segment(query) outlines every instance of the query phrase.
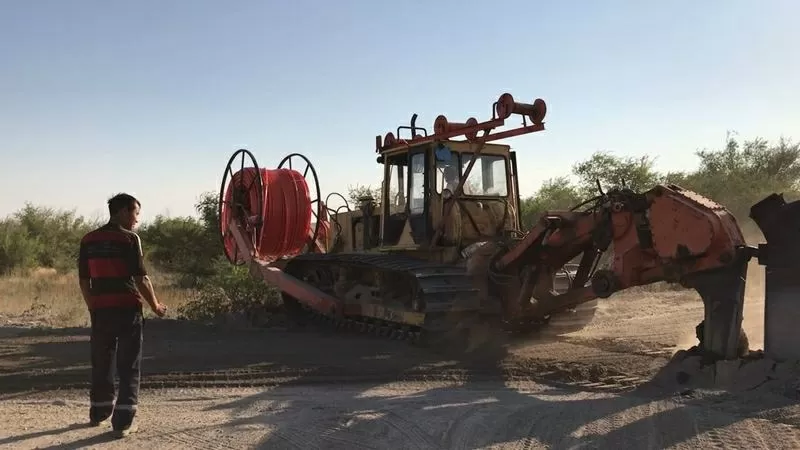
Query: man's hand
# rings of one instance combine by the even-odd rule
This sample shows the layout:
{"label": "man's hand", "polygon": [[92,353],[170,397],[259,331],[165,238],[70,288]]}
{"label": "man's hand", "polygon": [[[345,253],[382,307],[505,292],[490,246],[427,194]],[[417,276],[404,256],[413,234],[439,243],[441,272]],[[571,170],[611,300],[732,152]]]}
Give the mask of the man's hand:
{"label": "man's hand", "polygon": [[154,313],[159,317],[164,317],[167,311],[167,307],[164,303],[156,302],[154,306],[154,307],[151,308]]}

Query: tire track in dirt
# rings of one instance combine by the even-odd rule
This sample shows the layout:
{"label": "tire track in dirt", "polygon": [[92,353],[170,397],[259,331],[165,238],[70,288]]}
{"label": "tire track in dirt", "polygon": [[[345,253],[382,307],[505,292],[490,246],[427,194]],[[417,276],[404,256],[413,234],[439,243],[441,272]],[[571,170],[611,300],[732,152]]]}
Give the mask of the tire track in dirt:
{"label": "tire track in dirt", "polygon": [[[517,443],[511,448],[518,450],[523,450],[545,448],[551,447],[553,442],[560,442],[565,447],[569,448],[565,441],[570,439],[569,435],[570,424],[574,417],[564,408],[552,408],[544,411],[544,414],[537,414],[538,407],[523,406],[509,413],[504,420],[506,426],[500,435],[518,435]],[[537,420],[530,420],[533,416]]]}
{"label": "tire track in dirt", "polygon": [[[284,427],[275,429],[272,434],[282,441],[297,449],[304,449],[319,448],[320,446],[321,440],[313,433],[313,429],[310,430],[304,426],[302,430],[295,427]],[[316,438],[311,436],[316,436]]]}
{"label": "tire track in dirt", "polygon": [[391,427],[400,433],[405,439],[403,441],[405,446],[410,446],[422,450],[439,448],[437,444],[433,441],[427,433],[414,422],[405,418],[393,411],[385,411],[385,414],[381,416],[379,420],[383,423]]}
{"label": "tire track in dirt", "polygon": [[[369,436],[366,436],[362,433],[350,432],[348,425],[351,419],[342,422],[341,420],[337,422],[332,426],[326,427],[317,427],[320,433],[321,440],[327,444],[324,448],[332,448],[330,444],[336,444],[342,447],[336,448],[348,449],[359,449],[370,450],[379,448],[364,442],[369,440]],[[352,437],[347,437],[348,432]]]}
{"label": "tire track in dirt", "polygon": [[[377,370],[364,367],[356,374],[350,366],[300,368],[287,366],[264,369],[235,369],[198,372],[171,372],[146,374],[142,381],[142,389],[240,387],[250,387],[283,385],[346,384],[374,382],[451,380],[456,381],[471,380],[475,381],[508,379],[521,381],[526,380],[555,383],[590,390],[620,392],[634,388],[646,380],[647,372],[625,373],[606,367],[609,360],[601,358],[589,362],[544,360],[532,358],[515,358],[498,364],[484,365],[481,359],[461,362],[461,367],[454,369],[443,367],[414,367],[402,370],[392,366]],[[88,385],[86,374],[73,372],[65,373],[53,371],[34,383],[27,376],[18,378],[0,376],[3,381],[1,390],[26,389],[34,388],[38,390],[59,389],[86,389]]]}
{"label": "tire track in dirt", "polygon": [[657,357],[669,359],[675,354],[674,345],[655,342],[632,338],[608,337],[596,338],[576,337],[568,336],[563,338],[563,342],[601,350],[606,352],[623,354],[628,355],[636,355],[652,357]]}
{"label": "tire track in dirt", "polygon": [[[166,433],[150,434],[152,435],[145,434],[141,435],[146,438],[151,437],[156,439],[160,442],[159,447],[164,448],[189,448],[203,450],[225,449],[232,450],[236,450],[240,447],[229,445],[217,439],[206,437],[200,430],[176,430]],[[174,444],[174,447],[169,444]]]}
{"label": "tire track in dirt", "polygon": [[491,409],[493,405],[478,405],[467,408],[465,412],[457,417],[455,419],[452,427],[448,429],[444,440],[443,447],[453,449],[469,449],[473,448],[472,443],[475,442],[475,437],[481,432],[486,432],[486,424],[491,422],[491,411],[487,414],[489,418],[485,417],[484,412]]}
{"label": "tire track in dirt", "polygon": [[[753,449],[795,449],[800,448],[800,431],[797,427],[752,417],[742,416],[704,404],[703,406],[682,404],[681,407],[692,421],[698,440],[702,442],[703,448],[734,449],[748,450]],[[735,417],[740,420],[730,420]]]}

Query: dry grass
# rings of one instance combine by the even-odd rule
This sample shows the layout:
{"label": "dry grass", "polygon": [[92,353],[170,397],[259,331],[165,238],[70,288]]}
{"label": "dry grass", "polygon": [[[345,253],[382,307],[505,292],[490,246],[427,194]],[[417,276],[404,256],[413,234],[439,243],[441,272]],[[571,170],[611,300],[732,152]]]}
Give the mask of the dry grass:
{"label": "dry grass", "polygon": [[[87,326],[89,322],[89,316],[79,290],[75,273],[58,273],[52,269],[39,269],[25,273],[19,273],[0,277],[0,323],[11,323],[30,326],[49,326],[54,327]],[[760,339],[763,334],[763,268],[752,262],[750,264],[745,324],[749,334]],[[171,277],[163,273],[153,273],[152,277],[159,299],[169,306],[168,316],[175,316],[177,309],[197,295],[196,291],[176,287]],[[615,295],[614,299],[623,296],[657,295],[676,300],[695,301],[697,294],[662,282],[649,285],[636,287]],[[755,245],[764,241],[763,236],[750,221],[742,225],[749,245]],[[144,308],[147,315],[152,315],[148,308]]]}
{"label": "dry grass", "polygon": [[[57,273],[51,269],[40,269],[25,273],[19,273],[0,277],[0,322],[8,322],[21,325],[62,327],[81,326],[89,326],[89,316],[82,298],[75,273]],[[177,308],[196,295],[195,291],[175,287],[168,275],[157,273],[151,275],[159,300],[169,306],[168,316],[174,315]],[[144,307],[146,314],[152,315],[148,307]]]}

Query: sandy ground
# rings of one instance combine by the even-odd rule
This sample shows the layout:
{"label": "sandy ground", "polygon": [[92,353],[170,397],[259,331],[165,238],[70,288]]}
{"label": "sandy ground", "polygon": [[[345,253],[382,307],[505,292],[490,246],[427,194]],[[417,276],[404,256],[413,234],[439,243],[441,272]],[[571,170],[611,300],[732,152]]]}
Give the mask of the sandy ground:
{"label": "sandy ground", "polygon": [[[457,449],[490,448],[527,449],[552,448],[723,448],[727,449],[800,448],[800,435],[794,427],[757,418],[743,418],[707,407],[702,401],[692,405],[671,400],[560,389],[530,382],[517,385],[482,383],[454,386],[431,383],[402,383],[392,385],[302,386],[249,389],[156,390],[144,395],[140,431],[122,441],[113,439],[102,430],[77,427],[88,404],[79,396],[58,393],[50,399],[19,399],[3,402],[2,411],[8,425],[0,435],[0,444],[18,448],[72,448],[96,446],[106,448],[231,448],[310,449],[314,448],[367,449]],[[43,415],[47,417],[47,425],[37,424]]]}
{"label": "sandy ground", "polygon": [[[718,390],[678,389],[653,384],[679,344],[685,346],[703,312],[698,297],[677,292],[635,292],[604,300],[594,321],[582,332],[504,345],[467,355],[415,347],[403,342],[309,330],[239,330],[204,327],[176,321],[154,320],[146,323],[144,378],[138,433],[118,442],[111,439],[105,429],[87,428],[88,337],[85,329],[48,330],[9,326],[0,328],[0,447],[21,448],[327,448],[800,448],[800,406],[782,391],[730,393]],[[759,300],[749,300],[745,325],[758,349],[760,325]]]}

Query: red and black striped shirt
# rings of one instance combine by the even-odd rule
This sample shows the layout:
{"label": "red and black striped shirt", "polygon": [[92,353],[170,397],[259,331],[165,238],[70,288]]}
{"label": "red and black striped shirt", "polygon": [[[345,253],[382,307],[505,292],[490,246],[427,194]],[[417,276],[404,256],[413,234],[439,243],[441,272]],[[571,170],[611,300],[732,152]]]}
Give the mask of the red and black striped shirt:
{"label": "red and black striped shirt", "polygon": [[137,234],[111,222],[103,226],[86,234],[81,240],[79,259],[79,278],[90,280],[90,302],[93,308],[124,307],[141,306],[143,300],[133,277],[146,275],[140,238]]}

